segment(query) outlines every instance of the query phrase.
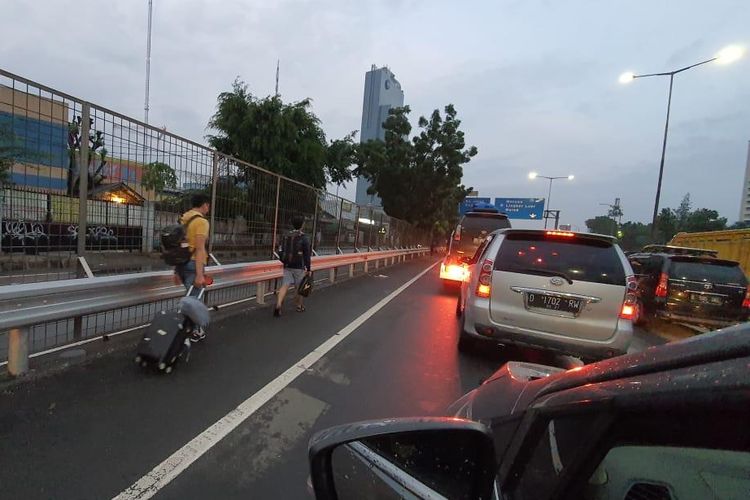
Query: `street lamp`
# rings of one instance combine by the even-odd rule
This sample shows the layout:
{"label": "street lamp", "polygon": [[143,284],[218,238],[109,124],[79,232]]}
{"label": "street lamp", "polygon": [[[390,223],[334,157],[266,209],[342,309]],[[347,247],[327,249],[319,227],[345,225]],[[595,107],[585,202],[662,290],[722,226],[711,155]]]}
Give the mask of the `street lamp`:
{"label": "street lamp", "polygon": [[[527,177],[531,180],[538,178],[543,178],[549,180],[549,185],[548,196],[546,201],[547,211],[549,211],[551,194],[552,184],[554,180],[562,179],[573,180],[575,176],[571,174],[567,176],[549,176],[541,175],[535,172],[530,172]],[[545,217],[545,223],[544,228],[547,229],[547,217]]]}
{"label": "street lamp", "polygon": [[744,53],[744,48],[737,46],[730,46],[721,50],[715,57],[687,66],[672,71],[648,74],[636,74],[632,72],[623,73],[619,78],[619,82],[623,84],[627,84],[638,78],[642,78],[660,76],[669,76],[670,80],[669,86],[668,101],[661,156],[658,180],[653,213],[652,222],[652,236],[655,234],[662,182],[666,147],[669,123],[674,76],[677,74],[688,70],[714,61],[720,64],[728,64],[741,58]]}

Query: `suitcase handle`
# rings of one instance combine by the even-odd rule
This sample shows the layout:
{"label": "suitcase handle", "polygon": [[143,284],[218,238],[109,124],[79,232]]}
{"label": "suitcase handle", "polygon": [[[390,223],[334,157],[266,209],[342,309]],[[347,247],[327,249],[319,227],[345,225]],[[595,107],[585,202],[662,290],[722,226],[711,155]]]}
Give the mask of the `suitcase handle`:
{"label": "suitcase handle", "polygon": [[[206,289],[205,287],[204,287],[200,289],[199,293],[196,298],[199,300],[201,299]],[[186,297],[190,297],[193,291],[194,287],[195,286],[191,285],[188,290]]]}

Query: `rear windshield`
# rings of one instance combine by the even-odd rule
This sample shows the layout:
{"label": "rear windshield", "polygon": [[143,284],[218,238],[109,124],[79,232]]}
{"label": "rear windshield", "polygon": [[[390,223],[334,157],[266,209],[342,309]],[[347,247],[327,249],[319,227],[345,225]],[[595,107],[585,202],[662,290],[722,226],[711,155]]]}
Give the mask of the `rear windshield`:
{"label": "rear windshield", "polygon": [[502,243],[495,261],[495,270],[500,271],[547,276],[564,276],[573,281],[582,281],[618,285],[625,285],[625,270],[614,245],[605,241],[580,238],[548,237],[543,234],[509,234]]}
{"label": "rear windshield", "polygon": [[461,229],[461,236],[460,241],[453,241],[453,248],[468,255],[473,255],[475,251],[487,236],[492,232],[498,229],[509,228],[511,227],[509,220],[505,217],[487,215],[481,216],[477,215],[475,216],[465,215],[460,223]]}
{"label": "rear windshield", "polygon": [[712,263],[697,261],[672,261],[670,271],[670,278],[675,279],[700,282],[709,282],[715,284],[723,284],[741,286],[746,286],[747,281],[739,265],[734,265],[722,263]]}

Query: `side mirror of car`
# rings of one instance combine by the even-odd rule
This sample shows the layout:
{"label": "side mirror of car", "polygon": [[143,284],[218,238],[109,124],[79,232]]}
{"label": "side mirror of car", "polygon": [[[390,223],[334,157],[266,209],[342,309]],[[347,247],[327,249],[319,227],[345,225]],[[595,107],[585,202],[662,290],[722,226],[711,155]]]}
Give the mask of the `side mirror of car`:
{"label": "side mirror of car", "polygon": [[392,499],[410,498],[425,499],[491,499],[496,469],[493,440],[489,429],[480,423],[454,418],[405,418],[362,422],[334,427],[316,434],[310,441],[309,452],[312,485],[317,500],[344,500],[365,498]]}

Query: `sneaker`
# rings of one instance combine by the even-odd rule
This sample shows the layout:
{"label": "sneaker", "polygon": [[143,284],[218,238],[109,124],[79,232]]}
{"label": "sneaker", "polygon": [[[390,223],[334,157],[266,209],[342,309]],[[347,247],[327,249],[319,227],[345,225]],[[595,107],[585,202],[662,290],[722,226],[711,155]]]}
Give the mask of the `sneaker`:
{"label": "sneaker", "polygon": [[194,343],[200,342],[206,338],[206,334],[203,330],[202,328],[197,328],[190,336],[190,341]]}
{"label": "sneaker", "polygon": [[279,317],[281,316],[280,312],[280,308],[274,307],[273,317]]}

